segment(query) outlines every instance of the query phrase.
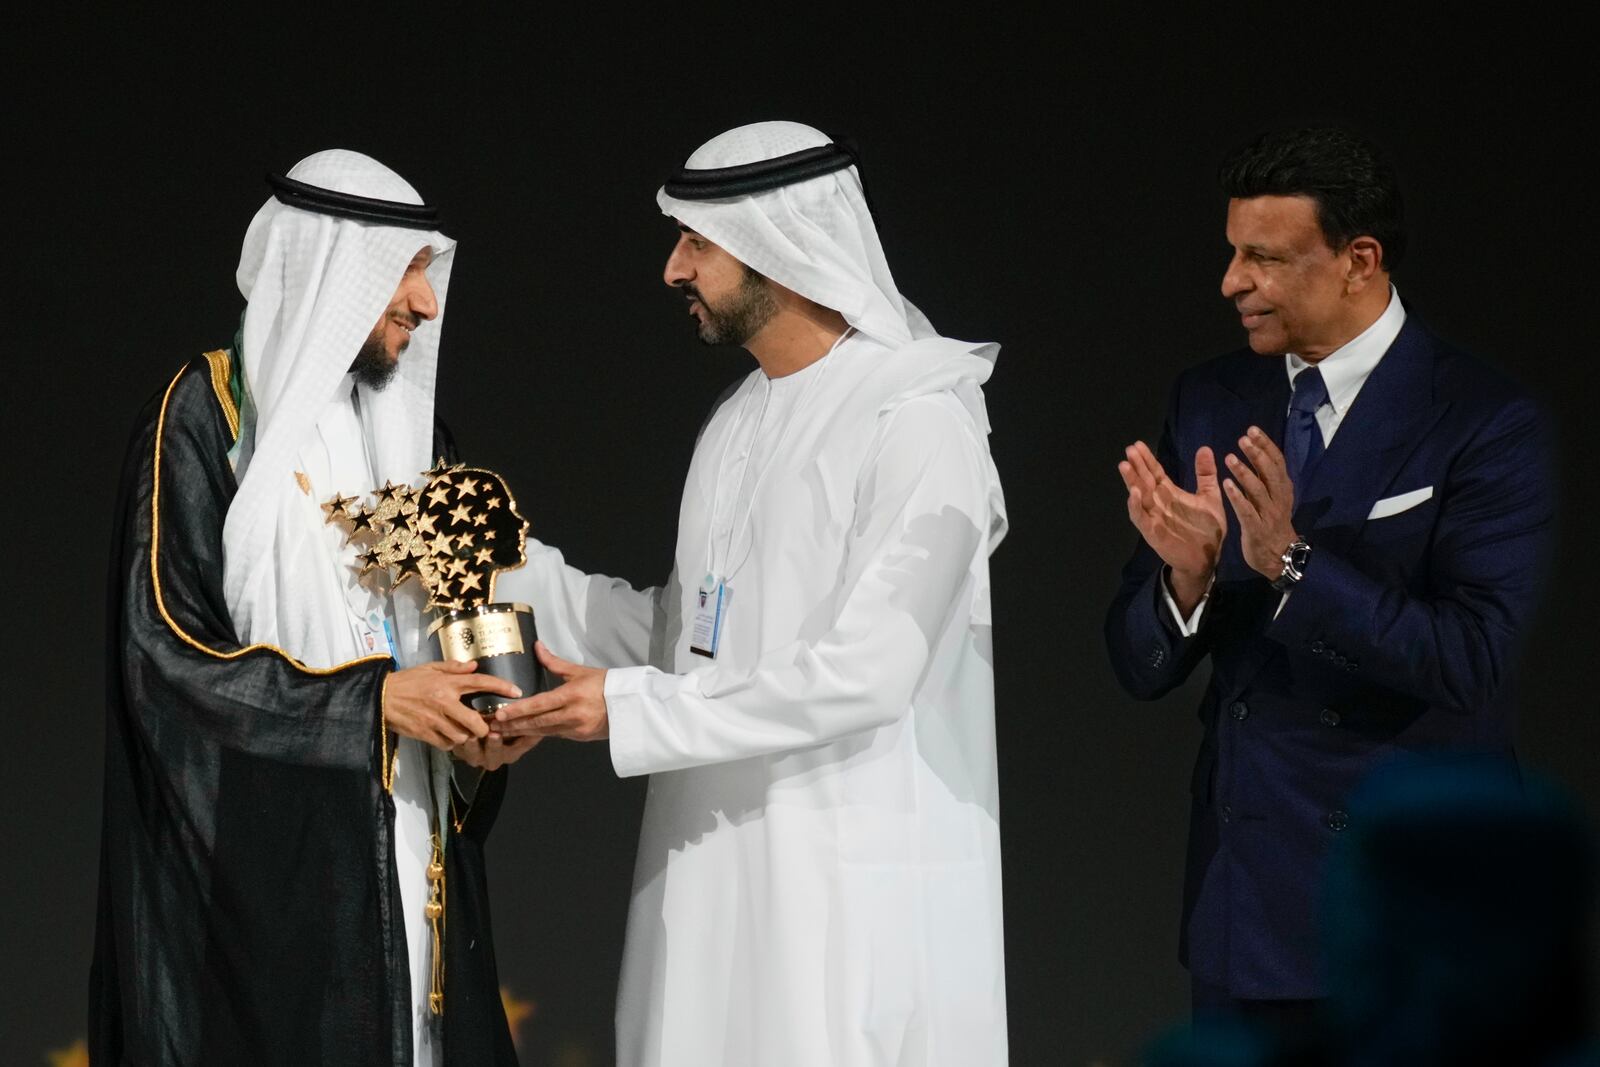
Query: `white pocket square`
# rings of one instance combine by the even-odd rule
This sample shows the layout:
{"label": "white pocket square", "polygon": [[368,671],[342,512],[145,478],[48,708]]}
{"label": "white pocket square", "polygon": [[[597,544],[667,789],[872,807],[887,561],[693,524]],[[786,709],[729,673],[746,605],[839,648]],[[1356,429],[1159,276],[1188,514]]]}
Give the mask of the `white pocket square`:
{"label": "white pocket square", "polygon": [[1406,511],[1430,499],[1433,494],[1433,487],[1431,486],[1379,500],[1373,506],[1368,516],[1369,520],[1384,518]]}

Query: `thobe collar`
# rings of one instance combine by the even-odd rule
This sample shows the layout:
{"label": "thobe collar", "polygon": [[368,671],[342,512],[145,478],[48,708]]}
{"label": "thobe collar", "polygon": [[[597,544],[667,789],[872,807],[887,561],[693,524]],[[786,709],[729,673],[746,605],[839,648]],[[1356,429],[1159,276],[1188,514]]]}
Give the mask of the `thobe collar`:
{"label": "thobe collar", "polygon": [[1292,390],[1293,382],[1300,372],[1315,364],[1320,369],[1328,394],[1328,402],[1341,418],[1355,399],[1368,377],[1382,359],[1404,325],[1406,314],[1395,287],[1391,284],[1389,303],[1382,313],[1366,330],[1313,365],[1294,353],[1285,354],[1285,366]]}

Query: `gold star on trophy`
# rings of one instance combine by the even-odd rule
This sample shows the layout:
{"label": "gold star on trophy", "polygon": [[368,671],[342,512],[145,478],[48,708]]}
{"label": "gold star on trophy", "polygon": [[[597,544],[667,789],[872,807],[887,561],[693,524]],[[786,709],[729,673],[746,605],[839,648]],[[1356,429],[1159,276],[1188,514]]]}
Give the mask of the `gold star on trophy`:
{"label": "gold star on trophy", "polygon": [[321,507],[328,514],[330,522],[342,519],[347,519],[351,517],[350,506],[359,502],[356,497],[337,495]]}
{"label": "gold star on trophy", "polygon": [[426,556],[416,554],[409,545],[403,555],[397,556],[394,562],[396,573],[394,580],[394,585],[399,587],[407,578],[415,576],[422,580],[422,566],[427,560]]}

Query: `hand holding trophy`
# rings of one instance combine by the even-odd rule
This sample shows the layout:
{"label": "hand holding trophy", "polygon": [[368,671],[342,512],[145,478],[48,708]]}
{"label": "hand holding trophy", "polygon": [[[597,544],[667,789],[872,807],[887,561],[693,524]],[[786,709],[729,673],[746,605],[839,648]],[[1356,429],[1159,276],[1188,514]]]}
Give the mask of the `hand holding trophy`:
{"label": "hand holding trophy", "polygon": [[[434,650],[442,660],[477,661],[478,671],[509,681],[529,695],[542,689],[542,670],[533,653],[536,634],[532,609],[528,605],[492,602],[497,573],[524,565],[527,522],[519,513],[501,475],[485,469],[446,464],[441,458],[421,488],[388,483],[374,491],[375,503],[365,507],[356,497],[337,496],[322,505],[329,522],[345,526],[347,541],[365,548],[358,557],[361,575],[388,574],[394,589],[415,578],[428,593],[427,607],[439,613],[427,632]],[[511,699],[492,693],[476,693],[462,699],[486,717]]]}

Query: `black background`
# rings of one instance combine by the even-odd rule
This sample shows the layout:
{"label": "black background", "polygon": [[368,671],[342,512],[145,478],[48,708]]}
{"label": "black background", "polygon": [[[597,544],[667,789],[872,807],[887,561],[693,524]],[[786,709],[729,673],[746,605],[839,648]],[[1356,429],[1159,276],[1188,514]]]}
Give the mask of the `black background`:
{"label": "black background", "polygon": [[[696,427],[719,390],[750,365],[742,351],[702,349],[659,273],[674,236],[652,201],[662,176],[713,133],[747,121],[791,117],[858,140],[896,280],[946,334],[1004,344],[987,396],[1013,530],[993,561],[1009,1008],[1015,1064],[1129,1063],[1147,1037],[1186,1012],[1187,983],[1175,957],[1188,772],[1199,730],[1192,713],[1202,679],[1153,706],[1131,703],[1112,682],[1099,623],[1131,540],[1114,465],[1124,442],[1156,431],[1167,387],[1180,367],[1242,343],[1218,285],[1227,257],[1214,170],[1223,152],[1263,127],[1326,119],[1365,130],[1393,155],[1408,197],[1412,251],[1396,282],[1409,309],[1446,336],[1512,369],[1562,422],[1563,538],[1555,580],[1529,645],[1521,735],[1524,761],[1568,783],[1592,813],[1600,804],[1600,731],[1586,687],[1596,606],[1587,469],[1594,405],[1592,196],[1574,156],[1587,153],[1592,99],[1563,27],[1535,19],[1493,26],[1405,18],[1378,8],[1231,7],[1180,20],[1156,5],[1101,16],[1063,7],[1052,25],[993,6],[953,22],[925,11],[695,6],[573,14],[533,9],[510,20],[382,10],[347,15],[329,7],[234,16],[146,14],[69,27],[7,26],[5,196],[6,627],[0,1061],[31,1064],[81,1035],[93,919],[99,818],[104,580],[116,470],[137,407],[196,352],[228,344],[242,303],[232,280],[245,225],[267,194],[260,176],[324,147],[353,147],[389,163],[443,210],[458,247],[437,401],[470,460],[503,470],[540,535],[580,566],[654,585],[669,568],[678,495]],[[519,765],[489,853],[502,981],[538,1009],[524,1029],[524,1061],[569,1066],[610,1062],[610,1017],[643,783],[613,777],[604,746],[549,743]]]}

